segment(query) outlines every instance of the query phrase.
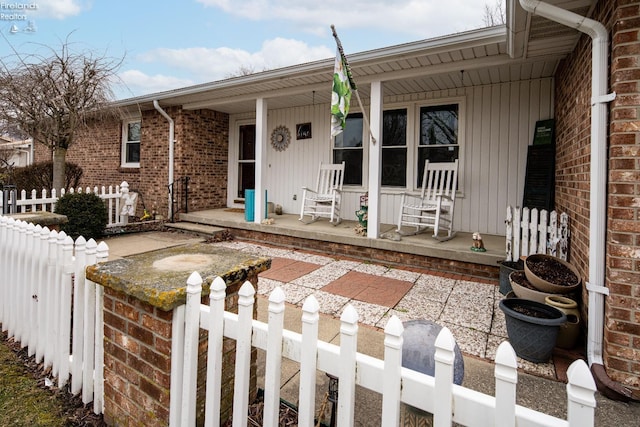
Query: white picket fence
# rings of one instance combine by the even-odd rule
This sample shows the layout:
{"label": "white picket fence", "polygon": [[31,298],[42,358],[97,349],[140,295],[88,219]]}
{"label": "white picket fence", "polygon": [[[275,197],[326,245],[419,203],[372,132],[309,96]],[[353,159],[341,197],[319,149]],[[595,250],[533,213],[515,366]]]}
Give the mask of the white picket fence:
{"label": "white picket fence", "polygon": [[569,234],[568,214],[564,213],[559,215],[555,210],[550,213],[544,210],[533,209],[507,206],[506,215],[506,261],[516,261],[522,256],[533,254],[548,254],[566,260],[568,256]]}
{"label": "white picket fence", "polygon": [[[264,390],[264,426],[278,426],[281,362],[283,357],[300,363],[298,425],[309,427],[314,425],[316,379],[317,371],[326,372],[338,378],[337,426],[353,426],[356,384],[382,394],[382,426],[398,426],[402,403],[433,414],[434,427],[451,426],[453,422],[468,426],[498,426],[503,427],[524,426],[587,427],[594,425],[595,398],[595,383],[585,362],[581,360],[574,362],[568,370],[567,398],[568,402],[567,421],[516,404],[517,362],[514,350],[507,341],[498,347],[495,362],[496,396],[490,396],[453,384],[455,339],[447,328],[443,328],[436,340],[435,377],[401,367],[403,325],[395,315],[390,319],[385,329],[385,357],[380,360],[357,352],[358,315],[352,305],[347,306],[341,317],[340,347],[318,340],[319,304],[313,295],[307,298],[302,308],[302,334],[284,330],[285,295],[278,286],[269,297],[269,321],[265,323],[252,319],[255,301],[253,285],[246,281],[239,291],[238,315],[224,311],[226,283],[218,276],[211,285],[209,305],[201,304],[202,279],[196,271],[187,280],[187,298],[184,337],[173,337],[184,341],[183,372],[171,372],[172,398],[175,392],[180,399],[172,399],[170,426],[195,426],[199,338],[200,328],[208,331],[207,375],[205,405],[205,426],[219,426],[223,337],[236,340],[233,414],[248,414],[251,346],[266,350]],[[233,427],[246,426],[247,416],[233,416]]]}
{"label": "white picket fence", "polygon": [[[107,228],[126,225],[128,220],[128,215],[123,215],[122,209],[125,205],[129,191],[129,184],[125,181],[118,186],[100,187],[96,186],[92,188],[87,187],[83,190],[80,186],[76,189],[72,188],[67,192],[72,193],[94,193],[104,200],[108,215]],[[29,194],[26,190],[22,190],[18,196],[15,191],[10,191],[7,205],[16,205],[16,213],[35,212],[54,212],[56,203],[58,199],[58,194],[63,197],[66,189],[62,188],[59,192],[54,188],[48,192],[44,189],[39,193],[34,189]],[[2,215],[3,210],[3,198],[0,196],[0,215]]]}
{"label": "white picket fence", "polygon": [[106,260],[108,256],[108,248],[105,242],[98,244],[91,238],[88,242],[81,236],[75,242],[63,232],[50,231],[46,228],[2,215],[0,219],[0,320],[3,330],[23,347],[27,347],[29,356],[34,356],[37,362],[44,362],[44,369],[52,367],[52,375],[57,378],[57,385],[62,388],[71,378],[70,389],[73,394],[82,393],[82,400],[85,404],[94,401],[94,413],[103,413],[103,325],[102,321],[103,297],[103,288],[84,278],[86,266]]}

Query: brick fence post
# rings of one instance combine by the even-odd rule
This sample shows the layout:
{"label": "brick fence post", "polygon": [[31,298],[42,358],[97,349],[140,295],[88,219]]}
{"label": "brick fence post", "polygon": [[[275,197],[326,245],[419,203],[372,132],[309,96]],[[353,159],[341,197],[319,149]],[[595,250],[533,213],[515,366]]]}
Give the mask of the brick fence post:
{"label": "brick fence post", "polygon": [[[174,322],[176,318],[176,308],[186,304],[186,280],[192,271],[198,271],[205,280],[203,284],[203,303],[208,302],[209,288],[214,277],[221,276],[227,284],[225,310],[237,312],[238,290],[247,279],[257,288],[258,274],[270,267],[271,259],[256,257],[246,253],[206,244],[196,244],[141,254],[88,267],[87,278],[105,287],[104,306],[104,421],[111,426],[168,426],[172,418],[171,375]],[[230,340],[224,344],[225,360],[223,372],[221,421],[230,417],[232,409],[235,344]],[[204,389],[206,366],[206,331],[201,331],[199,347],[197,417],[201,422],[204,414]],[[256,396],[255,349],[252,356],[251,400]]]}

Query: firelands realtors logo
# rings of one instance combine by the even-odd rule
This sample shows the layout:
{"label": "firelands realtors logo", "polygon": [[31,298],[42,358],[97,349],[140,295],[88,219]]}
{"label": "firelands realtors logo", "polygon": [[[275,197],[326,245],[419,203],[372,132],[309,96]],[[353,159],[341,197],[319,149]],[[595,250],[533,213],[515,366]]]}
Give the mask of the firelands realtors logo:
{"label": "firelands realtors logo", "polygon": [[38,6],[37,3],[14,3],[0,2],[0,21],[10,21],[11,23],[9,33],[14,34],[22,32],[28,33],[32,33],[36,31],[35,22],[29,17],[29,13],[37,10]]}

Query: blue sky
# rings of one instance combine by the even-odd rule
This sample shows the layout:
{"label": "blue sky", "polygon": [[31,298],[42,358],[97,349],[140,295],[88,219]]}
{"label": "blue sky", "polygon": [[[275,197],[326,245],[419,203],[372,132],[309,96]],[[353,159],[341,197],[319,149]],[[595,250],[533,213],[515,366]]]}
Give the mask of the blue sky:
{"label": "blue sky", "polygon": [[188,0],[176,1],[148,0],[42,0],[32,1],[0,2],[0,57],[5,58],[14,50],[22,56],[42,51],[47,47],[59,48],[67,36],[73,49],[113,58],[124,58],[114,90],[118,98],[142,95],[226,78],[239,72],[241,68],[259,71],[333,57],[336,49],[329,25],[334,24],[347,54],[465,31],[482,27],[485,4],[495,5],[495,0],[323,0]]}

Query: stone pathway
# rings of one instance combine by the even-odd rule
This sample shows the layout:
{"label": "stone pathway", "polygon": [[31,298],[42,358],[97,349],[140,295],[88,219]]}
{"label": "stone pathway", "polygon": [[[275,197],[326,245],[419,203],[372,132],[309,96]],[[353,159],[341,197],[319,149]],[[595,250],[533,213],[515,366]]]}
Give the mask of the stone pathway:
{"label": "stone pathway", "polygon": [[[215,244],[272,258],[272,269],[260,274],[258,294],[268,296],[275,287],[280,286],[286,295],[286,302],[301,307],[308,296],[313,295],[319,301],[320,312],[339,317],[347,304],[352,304],[359,314],[360,323],[383,329],[391,316],[395,314],[403,321],[422,319],[430,320],[449,328],[464,354],[493,362],[498,345],[507,339],[504,315],[498,307],[499,302],[503,297],[496,283],[462,276],[443,275],[436,272],[393,268],[382,265],[332,257],[296,250],[269,247],[240,241],[228,241]],[[518,358],[519,367],[526,372],[553,379],[565,380],[567,366],[575,359],[575,355],[557,354],[547,363],[537,364]]]}

